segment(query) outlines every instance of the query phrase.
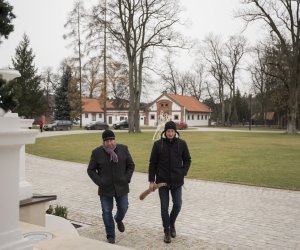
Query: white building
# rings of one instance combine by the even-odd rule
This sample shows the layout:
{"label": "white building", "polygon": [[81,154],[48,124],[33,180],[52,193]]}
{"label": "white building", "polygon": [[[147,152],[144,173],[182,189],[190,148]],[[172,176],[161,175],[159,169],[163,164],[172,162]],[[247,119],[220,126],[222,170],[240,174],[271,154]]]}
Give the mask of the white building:
{"label": "white building", "polygon": [[[168,115],[171,120],[181,122],[186,122],[190,126],[208,126],[210,117],[211,111],[208,107],[193,97],[170,94],[163,92],[158,98],[148,105],[146,106],[145,110],[140,110],[140,125],[156,126],[161,112]],[[83,126],[89,123],[99,121],[104,121],[104,112],[101,106],[99,99],[89,98],[82,98],[83,105],[82,122]],[[107,123],[110,125],[128,118],[128,105],[124,105],[123,109],[115,108],[111,101],[107,101],[106,105],[107,107]]]}
{"label": "white building", "polygon": [[175,122],[186,122],[190,126],[208,126],[211,112],[210,108],[205,105],[195,98],[191,96],[183,96],[166,93],[168,92],[163,92],[157,99],[148,105],[146,112],[146,117],[147,119],[146,124],[152,126],[156,126],[161,112],[168,114],[169,118]]}

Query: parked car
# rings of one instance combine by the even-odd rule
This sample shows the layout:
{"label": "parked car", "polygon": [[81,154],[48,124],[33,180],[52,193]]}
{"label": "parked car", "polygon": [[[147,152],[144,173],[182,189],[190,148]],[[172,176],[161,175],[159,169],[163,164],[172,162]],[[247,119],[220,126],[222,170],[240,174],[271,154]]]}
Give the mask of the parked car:
{"label": "parked car", "polygon": [[104,130],[109,128],[108,124],[104,122],[100,121],[96,121],[98,122],[93,122],[86,125],[85,126],[84,128],[88,130]]}
{"label": "parked car", "polygon": [[66,130],[70,130],[73,126],[72,122],[67,120],[56,120],[51,123],[47,124],[45,124],[43,128],[45,129],[43,130],[49,131]]}
{"label": "parked car", "polygon": [[129,127],[128,125],[128,121],[126,120],[122,120],[124,121],[121,121],[117,123],[113,124],[113,128],[116,129],[125,129]]}
{"label": "parked car", "polygon": [[187,123],[183,122],[175,122],[177,130],[183,130],[188,128],[188,127]]}

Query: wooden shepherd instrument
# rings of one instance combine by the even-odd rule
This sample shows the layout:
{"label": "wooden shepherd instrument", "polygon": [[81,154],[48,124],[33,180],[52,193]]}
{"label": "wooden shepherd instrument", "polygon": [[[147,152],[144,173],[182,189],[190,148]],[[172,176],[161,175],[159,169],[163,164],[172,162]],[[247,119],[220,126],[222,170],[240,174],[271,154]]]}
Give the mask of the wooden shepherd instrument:
{"label": "wooden shepherd instrument", "polygon": [[140,194],[139,198],[141,199],[139,200],[142,200],[146,198],[150,193],[155,191],[157,189],[164,186],[167,186],[167,183],[157,183],[159,184],[154,183],[154,187],[153,191],[149,188]]}

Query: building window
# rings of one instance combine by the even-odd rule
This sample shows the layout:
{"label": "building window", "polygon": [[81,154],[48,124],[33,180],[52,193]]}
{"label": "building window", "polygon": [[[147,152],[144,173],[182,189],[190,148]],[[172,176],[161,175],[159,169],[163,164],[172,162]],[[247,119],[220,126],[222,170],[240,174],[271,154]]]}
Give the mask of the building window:
{"label": "building window", "polygon": [[150,118],[151,120],[155,120],[155,115],[151,115]]}
{"label": "building window", "polygon": [[192,120],[194,120],[194,115],[192,115]]}
{"label": "building window", "polygon": [[190,115],[188,115],[188,120],[190,120]]}
{"label": "building window", "polygon": [[200,120],[200,115],[198,115],[198,120]]}
{"label": "building window", "polygon": [[162,103],[161,106],[162,107],[165,105]]}
{"label": "building window", "polygon": [[124,120],[124,117],[122,115],[120,118],[120,121]]}
{"label": "building window", "polygon": [[165,107],[168,107],[168,104],[166,102]]}
{"label": "building window", "polygon": [[178,115],[174,115],[174,120],[178,120],[179,118],[179,116]]}
{"label": "building window", "polygon": [[96,114],[92,114],[92,121],[96,121]]}
{"label": "building window", "polygon": [[88,118],[88,113],[85,113],[85,118]]}
{"label": "building window", "polygon": [[205,115],[205,120],[207,120],[207,115]]}
{"label": "building window", "polygon": [[102,114],[100,112],[99,114],[99,118],[102,118]]}

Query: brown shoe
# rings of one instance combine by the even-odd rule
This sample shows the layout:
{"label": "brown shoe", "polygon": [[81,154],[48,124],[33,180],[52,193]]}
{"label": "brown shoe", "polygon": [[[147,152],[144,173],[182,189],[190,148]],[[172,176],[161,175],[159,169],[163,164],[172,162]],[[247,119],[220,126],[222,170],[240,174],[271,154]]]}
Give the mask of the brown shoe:
{"label": "brown shoe", "polygon": [[175,225],[174,225],[170,227],[170,233],[172,238],[175,238],[176,236],[176,232]]}
{"label": "brown shoe", "polygon": [[165,229],[164,232],[164,242],[167,243],[171,243],[171,238],[170,229]]}

